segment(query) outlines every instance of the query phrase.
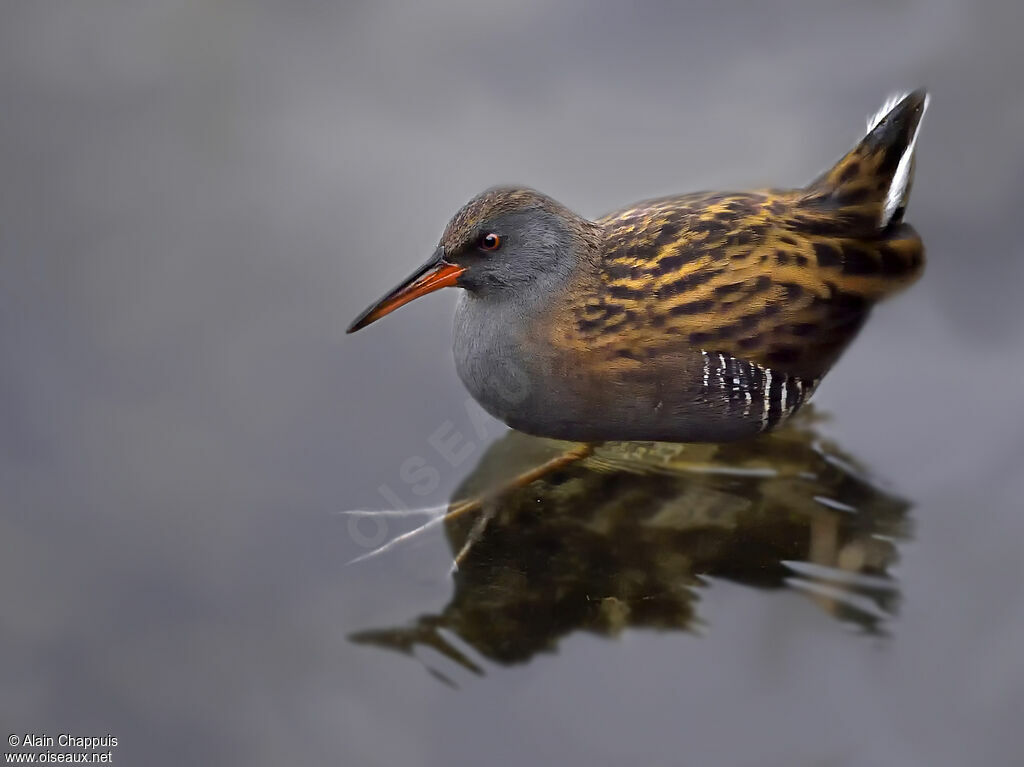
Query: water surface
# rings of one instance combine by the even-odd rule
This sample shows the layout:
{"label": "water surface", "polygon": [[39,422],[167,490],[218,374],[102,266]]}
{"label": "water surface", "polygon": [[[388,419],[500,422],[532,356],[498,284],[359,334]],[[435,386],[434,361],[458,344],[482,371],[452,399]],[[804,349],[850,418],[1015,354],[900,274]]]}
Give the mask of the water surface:
{"label": "water surface", "polygon": [[[261,4],[164,2],[6,5],[0,12],[0,354],[6,362],[0,380],[0,721],[12,731],[118,736],[114,764],[396,764],[1005,765],[1019,763],[1024,701],[1024,418],[1018,388],[1024,377],[1023,257],[1015,223],[1024,205],[1022,5],[1008,2],[901,2],[874,6],[790,0],[752,5],[636,3]],[[922,282],[881,308],[815,396],[817,419],[748,446],[603,454],[489,506],[489,521],[454,577],[448,570],[475,523],[469,515],[353,566],[346,563],[413,525],[416,519],[357,520],[338,511],[442,506],[554,448],[507,432],[470,402],[455,375],[449,347],[453,294],[420,300],[356,336],[343,336],[348,320],[429,254],[449,214],[492,183],[528,183],[593,216],[640,198],[703,188],[802,184],[848,148],[889,90],[925,84],[932,90],[908,217],[929,246]]]}

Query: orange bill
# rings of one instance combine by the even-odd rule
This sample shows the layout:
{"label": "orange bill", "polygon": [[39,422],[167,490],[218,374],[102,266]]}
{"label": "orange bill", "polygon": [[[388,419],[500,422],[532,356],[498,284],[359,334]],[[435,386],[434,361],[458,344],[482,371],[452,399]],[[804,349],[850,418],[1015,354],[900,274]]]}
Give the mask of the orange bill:
{"label": "orange bill", "polygon": [[370,324],[415,299],[444,287],[455,286],[457,278],[465,271],[464,267],[445,262],[443,250],[439,247],[429,261],[397,287],[363,312],[349,327],[346,332],[352,333]]}

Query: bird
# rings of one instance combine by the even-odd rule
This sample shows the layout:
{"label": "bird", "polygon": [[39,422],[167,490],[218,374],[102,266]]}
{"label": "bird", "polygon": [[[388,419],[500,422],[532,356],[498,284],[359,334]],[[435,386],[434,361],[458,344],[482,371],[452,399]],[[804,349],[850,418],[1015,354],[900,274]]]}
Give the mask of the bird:
{"label": "bird", "polygon": [[[457,373],[469,392],[487,412],[519,432],[591,445],[608,441],[727,442],[756,437],[781,425],[804,405],[863,326],[874,304],[916,281],[924,267],[924,245],[916,230],[903,220],[911,188],[918,131],[930,99],[924,89],[891,97],[869,121],[866,135],[835,164],[804,187],[732,192],[700,192],[648,199],[591,221],[546,195],[526,187],[492,187],[470,200],[449,221],[431,258],[402,283],[360,314],[347,330],[354,333],[416,298],[448,286],[463,289],[455,314],[453,347]],[[570,460],[589,454],[576,450]]]}

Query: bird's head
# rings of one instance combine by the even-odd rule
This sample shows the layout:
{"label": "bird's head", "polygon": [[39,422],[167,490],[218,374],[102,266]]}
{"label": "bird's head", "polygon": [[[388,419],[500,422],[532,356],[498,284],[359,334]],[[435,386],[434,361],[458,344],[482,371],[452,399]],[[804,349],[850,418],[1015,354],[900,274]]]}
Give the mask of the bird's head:
{"label": "bird's head", "polygon": [[550,198],[531,189],[501,187],[488,190],[471,200],[458,211],[445,228],[439,244],[429,260],[398,286],[366,310],[352,323],[347,332],[355,332],[414,299],[445,287],[461,287],[480,297],[520,294],[535,288],[534,283],[554,284],[567,279],[576,263],[598,250],[599,228]]}

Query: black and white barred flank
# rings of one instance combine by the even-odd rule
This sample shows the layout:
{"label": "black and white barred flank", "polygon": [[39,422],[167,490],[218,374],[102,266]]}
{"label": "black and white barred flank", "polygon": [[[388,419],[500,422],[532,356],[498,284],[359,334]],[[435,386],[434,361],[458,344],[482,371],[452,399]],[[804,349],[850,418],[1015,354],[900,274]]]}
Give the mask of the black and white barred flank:
{"label": "black and white barred flank", "polygon": [[760,418],[760,432],[769,431],[794,414],[812,395],[820,379],[811,380],[788,374],[722,353],[702,351],[703,366],[702,395],[710,401],[725,401],[731,411],[741,410],[743,418]]}

